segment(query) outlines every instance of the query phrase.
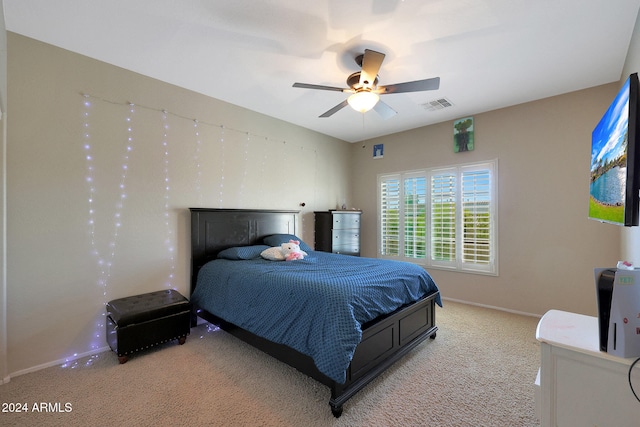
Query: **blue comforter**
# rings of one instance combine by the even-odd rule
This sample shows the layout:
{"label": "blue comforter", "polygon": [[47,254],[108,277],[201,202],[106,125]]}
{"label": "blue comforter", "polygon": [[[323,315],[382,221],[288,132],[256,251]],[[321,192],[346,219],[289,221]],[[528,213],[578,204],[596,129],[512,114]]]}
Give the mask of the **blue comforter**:
{"label": "blue comforter", "polygon": [[[355,257],[315,251],[311,251],[306,259],[291,261],[268,261],[263,259],[239,260],[217,259],[206,264],[199,272],[196,289],[190,299],[193,304],[223,319],[266,339],[289,346],[311,357],[320,371],[340,384],[346,382],[346,371],[362,335],[361,324],[439,290],[430,276],[422,267],[409,263],[377,259]],[[439,294],[436,301],[441,306]]]}

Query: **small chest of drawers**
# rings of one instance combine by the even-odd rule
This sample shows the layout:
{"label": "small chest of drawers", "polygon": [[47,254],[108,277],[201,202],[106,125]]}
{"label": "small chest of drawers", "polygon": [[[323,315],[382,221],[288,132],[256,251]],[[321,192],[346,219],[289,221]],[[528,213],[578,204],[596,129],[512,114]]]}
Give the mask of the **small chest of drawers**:
{"label": "small chest of drawers", "polygon": [[361,211],[343,211],[334,210],[330,211],[315,211],[315,250],[356,256],[360,256],[360,239]]}

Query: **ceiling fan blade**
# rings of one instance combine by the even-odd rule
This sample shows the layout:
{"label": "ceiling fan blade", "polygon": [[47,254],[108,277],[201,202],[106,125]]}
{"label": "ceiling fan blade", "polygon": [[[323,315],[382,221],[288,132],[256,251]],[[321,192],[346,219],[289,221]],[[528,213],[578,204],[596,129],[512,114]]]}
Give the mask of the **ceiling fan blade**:
{"label": "ceiling fan blade", "polygon": [[397,113],[396,111],[387,104],[380,100],[379,100],[373,108],[384,120],[386,120],[396,115]]}
{"label": "ceiling fan blade", "polygon": [[348,101],[345,99],[344,101],[327,111],[318,117],[324,118],[329,117],[335,113],[342,109],[348,105]]}
{"label": "ceiling fan blade", "polygon": [[371,88],[375,81],[383,61],[386,56],[382,53],[367,49],[366,48],[362,60],[362,69],[359,82],[361,86]]}
{"label": "ceiling fan blade", "polygon": [[438,90],[440,82],[440,77],[434,78],[409,82],[395,84],[384,86],[378,86],[378,89],[374,92],[381,94],[413,92],[432,90]]}
{"label": "ceiling fan blade", "polygon": [[324,90],[333,91],[338,91],[340,92],[349,91],[352,89],[320,85],[301,83],[295,83],[294,82],[293,87],[299,88],[312,89]]}

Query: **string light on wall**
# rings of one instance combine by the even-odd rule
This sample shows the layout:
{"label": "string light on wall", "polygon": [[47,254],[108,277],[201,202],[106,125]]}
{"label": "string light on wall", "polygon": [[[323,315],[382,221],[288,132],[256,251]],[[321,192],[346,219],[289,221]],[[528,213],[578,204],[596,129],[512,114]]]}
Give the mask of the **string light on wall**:
{"label": "string light on wall", "polygon": [[265,142],[258,145],[262,150],[262,154],[260,162],[258,194],[262,196],[265,206],[268,202],[265,196],[266,192],[265,191],[265,186],[267,182],[265,175],[266,167],[268,159],[268,144],[269,140],[265,136],[264,141]]}
{"label": "string light on wall", "polygon": [[[197,119],[178,114],[174,112],[171,112],[165,109],[161,109],[143,105],[138,103],[135,103],[136,108],[159,112],[182,119],[197,122],[199,128],[203,125],[220,128],[223,128],[225,132],[235,132],[245,134],[249,134],[255,137],[263,138],[267,141],[276,142],[285,142],[285,141],[258,134],[247,132],[249,131],[231,128],[222,124],[218,124]],[[120,102],[103,98],[89,94],[81,93],[82,98],[98,100],[102,102],[114,105],[130,106],[135,104],[128,102]]]}
{"label": "string light on wall", "polygon": [[220,144],[220,158],[221,162],[220,171],[219,196],[219,208],[223,207],[224,182],[225,178],[225,165],[226,161],[225,156],[225,127],[220,125],[220,136],[219,140]]}
{"label": "string light on wall", "polygon": [[246,185],[249,166],[249,146],[251,138],[249,132],[247,132],[243,150],[243,154],[244,164],[243,173],[242,177],[240,181],[240,185],[238,205],[243,206],[244,192]]}
{"label": "string light on wall", "polygon": [[173,283],[175,268],[175,259],[173,237],[174,234],[170,219],[170,192],[171,188],[170,183],[169,164],[169,147],[168,136],[169,126],[167,118],[167,112],[163,110],[162,113],[162,118],[163,134],[162,141],[164,172],[164,219],[166,232],[165,247],[168,253],[170,270],[168,276],[166,284],[167,287],[173,287]]}
{"label": "string light on wall", "polygon": [[[83,119],[83,146],[86,168],[86,181],[88,188],[88,231],[90,239],[91,253],[95,260],[98,268],[98,277],[96,283],[101,292],[103,300],[103,306],[106,306],[108,298],[108,286],[116,253],[116,245],[120,229],[122,225],[122,213],[126,196],[126,185],[129,168],[129,155],[133,149],[133,119],[135,112],[135,107],[133,103],[128,104],[128,110],[124,120],[126,128],[126,138],[120,171],[117,196],[113,217],[112,231],[105,249],[100,250],[97,238],[97,197],[95,156],[92,148],[90,121],[92,104],[90,97],[84,94],[83,104],[84,108]],[[95,340],[91,346],[92,350],[99,350],[105,341],[102,335],[106,325],[106,311],[102,310],[96,326]]]}
{"label": "string light on wall", "polygon": [[[271,205],[272,201],[266,198],[264,188],[267,165],[271,157],[276,157],[279,161],[288,162],[292,148],[305,148],[301,146],[292,147],[286,141],[275,139],[228,127],[224,125],[211,123],[187,117],[161,109],[135,104],[135,108],[160,112],[165,121],[171,116],[192,121],[196,146],[194,158],[196,173],[195,191],[198,197],[198,204],[202,206],[203,192],[203,176],[201,127],[205,125],[220,128],[219,146],[217,159],[218,165],[217,187],[219,208],[229,201],[225,199],[227,173],[233,173],[237,176],[238,170],[227,170],[228,153],[227,148],[227,135],[228,131],[246,134],[244,153],[244,167],[243,174],[240,180],[240,198],[243,198],[249,185],[253,185],[258,194],[262,196],[265,204]],[[260,156],[255,150],[263,149],[258,181],[249,182],[251,155]],[[82,94],[87,109],[92,103],[92,99],[101,101],[109,104],[126,106],[132,115],[134,104],[129,102],[124,103],[84,94]],[[87,176],[88,184],[92,184],[94,166],[92,162],[90,145],[87,145]],[[116,206],[115,221],[116,232],[121,225],[121,211],[126,194],[121,186],[121,203]],[[318,178],[317,152],[314,148],[313,153],[316,181]],[[165,166],[165,179],[168,180],[168,166],[169,156],[167,151],[164,158]],[[90,208],[90,223],[95,225],[95,210],[92,204]],[[264,139],[265,143],[251,146],[256,136]],[[95,186],[89,190],[91,204],[95,197]],[[173,227],[168,227],[172,234],[169,238],[174,241],[175,233]],[[269,143],[281,143],[279,147],[268,148]],[[168,208],[169,204],[168,198],[165,202],[165,214],[169,214]],[[88,112],[86,112],[85,126],[88,126]],[[165,197],[169,196],[169,190],[165,189]],[[167,243],[167,248],[173,248],[174,245]],[[125,162],[123,172],[126,173],[127,164]],[[314,190],[314,199],[317,198],[316,190]],[[99,259],[101,254],[94,254]],[[129,123],[133,117],[128,117]],[[130,127],[127,132],[133,132]],[[103,262],[108,262],[103,256]],[[303,158],[308,154],[302,154]],[[90,234],[94,236],[94,230]],[[173,262],[174,254],[171,254]]]}
{"label": "string light on wall", "polygon": [[[90,237],[91,253],[97,259],[99,259],[99,253],[96,246],[95,235],[95,210],[94,205],[96,194],[94,157],[92,152],[90,123],[92,104],[91,99],[85,95],[83,101],[83,152],[85,160],[86,170],[86,175],[85,179],[88,191],[88,232]],[[100,339],[104,324],[104,318],[105,314],[101,313],[96,322],[96,332],[90,348],[96,349],[96,345]],[[102,277],[98,277],[97,283],[102,293],[102,298],[105,305],[105,289]],[[69,361],[62,366],[69,367]],[[71,358],[77,357],[77,353],[74,353]]]}
{"label": "string light on wall", "polygon": [[200,136],[199,124],[197,119],[194,119],[195,149],[195,154],[193,159],[196,167],[196,176],[195,189],[197,193],[198,197],[198,206],[202,206],[202,173],[200,157],[202,144]]}

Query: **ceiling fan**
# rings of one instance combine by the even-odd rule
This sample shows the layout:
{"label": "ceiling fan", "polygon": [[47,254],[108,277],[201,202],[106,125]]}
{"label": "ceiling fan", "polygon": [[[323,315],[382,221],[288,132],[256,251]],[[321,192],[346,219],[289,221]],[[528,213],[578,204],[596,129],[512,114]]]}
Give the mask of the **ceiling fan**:
{"label": "ceiling fan", "polygon": [[348,88],[343,88],[294,82],[293,87],[311,89],[337,91],[353,94],[342,102],[319,116],[322,118],[331,116],[349,104],[356,111],[364,113],[373,108],[382,118],[387,119],[398,113],[379,99],[379,95],[432,90],[439,89],[440,77],[394,84],[385,86],[378,86],[378,72],[386,55],[366,48],[364,54],[358,55],[355,59],[357,64],[363,69],[351,74],[346,81]]}

